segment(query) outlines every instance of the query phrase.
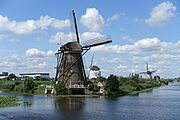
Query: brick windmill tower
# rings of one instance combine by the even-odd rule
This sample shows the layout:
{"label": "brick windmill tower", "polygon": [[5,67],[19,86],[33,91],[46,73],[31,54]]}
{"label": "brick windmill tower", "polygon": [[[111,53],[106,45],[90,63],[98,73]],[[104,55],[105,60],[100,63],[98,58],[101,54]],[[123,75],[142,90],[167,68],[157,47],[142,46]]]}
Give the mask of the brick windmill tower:
{"label": "brick windmill tower", "polygon": [[104,36],[91,40],[87,40],[87,42],[82,45],[80,43],[79,37],[77,24],[76,22],[76,18],[74,10],[72,12],[73,14],[75,29],[77,41],[75,42],[69,42],[59,48],[57,54],[56,52],[57,60],[57,65],[55,81],[58,82],[63,82],[66,86],[68,88],[73,89],[78,88],[82,88],[87,85],[87,81],[85,71],[82,57],[92,47],[100,45],[105,44],[112,42],[111,37],[109,36]]}

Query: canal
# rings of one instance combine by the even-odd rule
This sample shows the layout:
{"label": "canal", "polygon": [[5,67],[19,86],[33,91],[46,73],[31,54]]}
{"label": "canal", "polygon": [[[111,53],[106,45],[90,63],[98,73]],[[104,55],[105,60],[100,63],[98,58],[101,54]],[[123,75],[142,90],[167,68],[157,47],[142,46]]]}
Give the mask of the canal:
{"label": "canal", "polygon": [[[32,104],[27,104],[23,103],[19,106],[16,107],[0,108],[0,120],[180,120],[180,83],[172,83],[172,84],[153,89],[152,91],[140,93],[138,96],[127,96],[115,98],[106,98],[102,97],[90,98],[62,98],[47,96],[33,96],[13,94],[19,96],[20,100],[28,101]],[[0,93],[0,97],[1,96],[13,95],[5,93]]]}

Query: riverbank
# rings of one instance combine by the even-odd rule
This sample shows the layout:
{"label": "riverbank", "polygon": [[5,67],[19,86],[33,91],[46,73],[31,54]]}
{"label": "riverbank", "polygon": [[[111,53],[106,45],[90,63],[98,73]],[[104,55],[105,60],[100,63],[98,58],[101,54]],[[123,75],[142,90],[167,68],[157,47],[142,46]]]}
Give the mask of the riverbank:
{"label": "riverbank", "polygon": [[[152,80],[148,79],[143,79],[136,75],[129,77],[119,77],[114,75],[110,75],[107,79],[105,78],[98,78],[95,83],[90,83],[86,89],[90,90],[89,94],[81,95],[75,95],[67,94],[67,88],[64,87],[66,86],[61,86],[63,85],[57,87],[57,95],[53,95],[49,94],[50,96],[67,97],[89,97],[106,96],[119,96],[134,95],[138,95],[138,93],[145,91],[149,91],[153,89],[154,87],[158,87],[162,85],[164,85],[168,83],[168,81],[159,80],[159,81]],[[1,81],[0,83],[1,87],[0,90],[1,90],[8,93],[13,93],[29,95],[48,95],[44,93],[46,87],[44,84],[46,83],[47,85],[47,81],[35,81],[29,78],[23,81]],[[97,94],[95,93],[99,93],[100,89],[104,89],[104,93],[102,94]],[[100,82],[102,83],[102,87],[98,87],[96,83]],[[8,87],[11,85],[13,87]],[[59,88],[59,92],[58,94],[58,90]],[[50,85],[50,80],[49,83]]]}
{"label": "riverbank", "polygon": [[[134,91],[128,94],[130,96],[138,95],[140,93],[145,92],[149,92],[153,90],[155,88],[159,88],[157,87],[151,87],[153,88],[148,88],[138,91]],[[159,85],[159,87],[160,87],[160,86]]]}

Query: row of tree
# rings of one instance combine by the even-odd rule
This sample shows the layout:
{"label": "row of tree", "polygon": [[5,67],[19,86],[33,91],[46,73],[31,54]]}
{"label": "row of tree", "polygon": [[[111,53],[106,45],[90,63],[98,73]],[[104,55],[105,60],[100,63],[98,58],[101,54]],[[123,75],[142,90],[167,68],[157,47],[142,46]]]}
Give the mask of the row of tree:
{"label": "row of tree", "polygon": [[167,81],[160,81],[162,80],[155,81],[157,80],[144,79],[140,77],[136,74],[128,77],[124,77],[118,76],[112,74],[107,78],[102,77],[95,80],[94,80],[95,82],[89,84],[88,89],[91,91],[97,91],[97,82],[100,82],[104,84],[104,88],[105,92],[104,94],[109,95],[118,95],[116,94],[125,95],[130,94],[135,91],[140,91],[145,89],[150,88],[157,86],[160,86],[162,84],[167,84]]}

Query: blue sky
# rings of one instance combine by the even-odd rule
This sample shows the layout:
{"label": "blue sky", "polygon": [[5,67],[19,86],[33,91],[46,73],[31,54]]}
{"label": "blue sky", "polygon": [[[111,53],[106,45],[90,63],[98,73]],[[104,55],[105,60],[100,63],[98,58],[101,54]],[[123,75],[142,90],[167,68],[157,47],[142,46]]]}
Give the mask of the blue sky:
{"label": "blue sky", "polygon": [[177,0],[171,0],[167,1],[163,0],[153,0],[149,1],[141,0],[134,1],[126,0],[102,1],[104,0],[93,1],[87,0],[65,1],[53,0],[55,1],[45,0],[47,1],[41,0],[0,0],[0,72],[6,71],[18,74],[26,72],[50,72],[52,77],[54,76],[56,63],[56,58],[54,54],[58,47],[57,43],[63,44],[69,41],[74,41],[75,39],[72,23],[72,12],[73,8],[76,12],[81,41],[81,42],[105,35],[111,35],[113,42],[110,44],[99,46],[91,49],[84,57],[84,62],[87,69],[89,67],[92,55],[93,53],[95,55],[93,64],[99,66],[103,76],[107,76],[110,74],[114,74],[123,76],[127,76],[132,72],[136,72],[136,73],[144,71],[146,62],[148,62],[151,70],[156,70],[155,75],[159,75],[165,78],[172,77],[179,77],[180,67],[180,33],[179,25],[180,14],[179,10],[180,2]]}

